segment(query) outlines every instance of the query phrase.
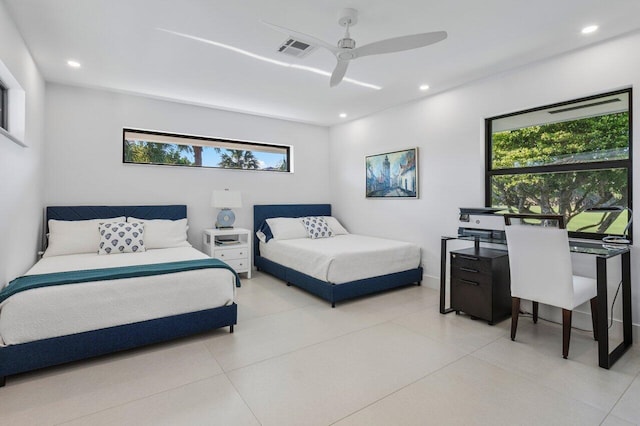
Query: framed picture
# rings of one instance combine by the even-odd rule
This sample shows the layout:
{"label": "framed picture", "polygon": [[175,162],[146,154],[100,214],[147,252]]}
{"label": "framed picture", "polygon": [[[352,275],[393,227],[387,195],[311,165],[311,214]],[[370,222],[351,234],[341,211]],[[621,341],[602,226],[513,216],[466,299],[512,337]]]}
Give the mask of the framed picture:
{"label": "framed picture", "polygon": [[367,156],[365,157],[366,177],[366,198],[387,198],[391,199],[404,198],[418,198],[418,148],[412,148],[404,150]]}

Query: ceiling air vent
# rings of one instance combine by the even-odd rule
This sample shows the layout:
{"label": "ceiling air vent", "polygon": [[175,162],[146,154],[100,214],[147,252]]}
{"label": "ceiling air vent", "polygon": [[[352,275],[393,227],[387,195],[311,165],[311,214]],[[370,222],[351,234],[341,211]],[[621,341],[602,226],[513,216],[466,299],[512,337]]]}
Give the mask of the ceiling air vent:
{"label": "ceiling air vent", "polygon": [[300,58],[305,56],[315,49],[315,46],[310,45],[304,42],[299,41],[292,38],[288,38],[280,47],[279,45],[278,51],[281,53]]}

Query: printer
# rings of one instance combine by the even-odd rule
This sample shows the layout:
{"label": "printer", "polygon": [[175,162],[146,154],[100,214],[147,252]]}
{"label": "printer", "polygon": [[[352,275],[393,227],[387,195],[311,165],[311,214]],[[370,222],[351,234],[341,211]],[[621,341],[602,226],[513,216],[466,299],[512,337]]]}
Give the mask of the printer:
{"label": "printer", "polygon": [[506,209],[500,208],[466,208],[460,207],[458,236],[463,237],[475,237],[495,240],[506,241],[504,218],[502,214],[497,213]]}

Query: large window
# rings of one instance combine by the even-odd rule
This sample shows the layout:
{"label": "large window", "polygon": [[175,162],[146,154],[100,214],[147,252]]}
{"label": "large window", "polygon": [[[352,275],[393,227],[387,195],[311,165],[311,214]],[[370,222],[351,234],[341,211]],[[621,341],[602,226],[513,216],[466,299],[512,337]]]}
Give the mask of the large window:
{"label": "large window", "polygon": [[8,89],[0,79],[0,127],[8,131]]}
{"label": "large window", "polygon": [[221,139],[128,129],[123,129],[123,162],[128,163],[218,168],[288,172],[292,171],[290,147],[251,142]]}
{"label": "large window", "polygon": [[560,214],[564,216],[571,236],[583,238],[600,238],[604,235],[626,236],[631,239],[631,230],[624,231],[629,221],[632,203],[631,108],[632,90],[628,89],[486,119],[486,206],[501,207],[510,212]]}

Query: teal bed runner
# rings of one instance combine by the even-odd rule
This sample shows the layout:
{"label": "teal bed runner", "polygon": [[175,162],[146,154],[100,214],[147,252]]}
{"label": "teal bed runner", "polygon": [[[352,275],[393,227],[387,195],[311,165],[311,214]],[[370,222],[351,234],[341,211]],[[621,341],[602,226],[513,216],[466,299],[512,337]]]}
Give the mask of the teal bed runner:
{"label": "teal bed runner", "polygon": [[237,273],[227,264],[217,259],[210,258],[154,264],[74,271],[22,276],[11,281],[0,293],[0,303],[15,294],[27,290],[50,286],[73,284],[94,281],[100,281],[168,274],[201,269],[218,268],[227,269],[235,275],[236,286],[240,287],[240,279]]}

